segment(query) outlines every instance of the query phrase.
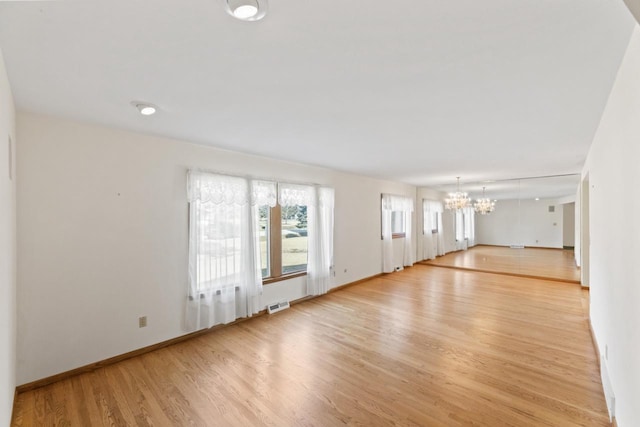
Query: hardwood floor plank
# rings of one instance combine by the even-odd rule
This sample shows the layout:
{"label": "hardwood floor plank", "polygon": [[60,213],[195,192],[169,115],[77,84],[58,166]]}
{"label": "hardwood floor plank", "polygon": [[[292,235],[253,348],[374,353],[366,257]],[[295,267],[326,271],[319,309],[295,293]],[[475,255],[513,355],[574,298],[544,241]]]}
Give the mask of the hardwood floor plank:
{"label": "hardwood floor plank", "polygon": [[584,309],[584,292],[575,284],[419,265],[404,271],[382,276],[291,307],[279,314],[251,319],[183,342],[18,395],[14,425],[145,426],[454,426],[608,426],[608,417],[594,351]]}
{"label": "hardwood floor plank", "polygon": [[555,280],[576,283],[580,283],[580,269],[575,266],[574,250],[569,250],[538,248],[529,248],[515,249],[507,247],[478,245],[463,251],[452,252],[432,260],[423,261],[424,264],[452,268],[467,269],[475,271],[489,272]]}

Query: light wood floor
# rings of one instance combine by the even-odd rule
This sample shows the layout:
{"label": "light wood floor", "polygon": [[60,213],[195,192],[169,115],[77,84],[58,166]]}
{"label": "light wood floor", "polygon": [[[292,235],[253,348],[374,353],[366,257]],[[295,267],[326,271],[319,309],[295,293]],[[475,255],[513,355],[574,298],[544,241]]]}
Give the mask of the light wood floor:
{"label": "light wood floor", "polygon": [[574,284],[418,265],[296,305],[275,315],[258,317],[148,354],[18,395],[15,426],[126,426],[344,426],[608,426],[608,420],[596,360],[583,309],[583,291]]}
{"label": "light wood floor", "polygon": [[580,283],[580,270],[576,267],[573,250],[528,248],[520,249],[512,249],[508,247],[486,246],[479,245],[468,250],[449,253],[434,260],[424,261],[426,264],[448,267],[462,268],[480,271],[523,275]]}

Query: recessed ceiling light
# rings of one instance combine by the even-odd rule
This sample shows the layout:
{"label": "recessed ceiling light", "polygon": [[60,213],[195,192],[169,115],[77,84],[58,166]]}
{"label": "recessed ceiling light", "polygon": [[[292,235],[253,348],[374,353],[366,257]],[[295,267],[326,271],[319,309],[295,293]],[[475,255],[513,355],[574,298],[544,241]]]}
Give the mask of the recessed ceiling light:
{"label": "recessed ceiling light", "polygon": [[156,107],[150,104],[139,102],[135,102],[135,101],[131,103],[138,109],[138,111],[143,115],[148,116],[152,115],[156,113],[157,109]]}
{"label": "recessed ceiling light", "polygon": [[240,20],[249,21],[256,21],[262,19],[266,14],[267,4],[267,0],[223,0],[225,8],[229,14]]}
{"label": "recessed ceiling light", "polygon": [[234,16],[239,19],[246,20],[256,15],[258,11],[258,8],[252,5],[244,5],[237,7],[233,12]]}
{"label": "recessed ceiling light", "polygon": [[541,199],[537,197],[536,196],[535,200],[538,201]]}

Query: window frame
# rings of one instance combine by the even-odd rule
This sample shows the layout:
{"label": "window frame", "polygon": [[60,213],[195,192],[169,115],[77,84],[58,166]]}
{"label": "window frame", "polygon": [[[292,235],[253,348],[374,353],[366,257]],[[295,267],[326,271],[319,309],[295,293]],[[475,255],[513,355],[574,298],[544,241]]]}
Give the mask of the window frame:
{"label": "window frame", "polygon": [[268,207],[268,215],[269,219],[268,224],[267,255],[268,265],[267,272],[267,276],[262,278],[263,285],[277,282],[307,275],[308,257],[308,241],[307,244],[307,262],[304,271],[296,271],[283,273],[282,256],[282,207],[278,201],[274,207]]}

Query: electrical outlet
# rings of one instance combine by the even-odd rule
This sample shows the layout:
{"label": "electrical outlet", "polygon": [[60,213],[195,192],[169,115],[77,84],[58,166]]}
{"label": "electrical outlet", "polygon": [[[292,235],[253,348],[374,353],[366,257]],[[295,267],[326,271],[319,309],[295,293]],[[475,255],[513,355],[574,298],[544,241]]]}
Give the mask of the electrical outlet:
{"label": "electrical outlet", "polygon": [[142,328],[147,326],[147,316],[141,316],[143,317],[139,317],[139,328]]}

